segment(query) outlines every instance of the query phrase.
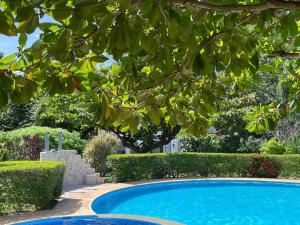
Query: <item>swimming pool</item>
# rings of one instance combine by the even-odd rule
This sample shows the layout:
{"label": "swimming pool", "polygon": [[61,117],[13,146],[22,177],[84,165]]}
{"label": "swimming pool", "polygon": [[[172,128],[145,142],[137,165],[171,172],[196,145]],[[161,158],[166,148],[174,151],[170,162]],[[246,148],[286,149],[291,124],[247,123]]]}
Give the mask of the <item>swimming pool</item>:
{"label": "swimming pool", "polygon": [[183,181],[169,182],[141,185],[122,189],[108,193],[97,198],[92,203],[92,208],[96,213],[127,214],[141,215],[176,221],[190,225],[278,225],[300,225],[300,184],[295,183],[279,182],[245,181],[221,180],[195,180],[193,181]]}
{"label": "swimming pool", "polygon": [[178,223],[175,224],[171,221],[167,221],[154,218],[150,218],[128,215],[90,215],[86,216],[71,216],[63,217],[47,218],[43,219],[24,222],[18,223],[13,224],[15,225],[172,225],[183,225]]}

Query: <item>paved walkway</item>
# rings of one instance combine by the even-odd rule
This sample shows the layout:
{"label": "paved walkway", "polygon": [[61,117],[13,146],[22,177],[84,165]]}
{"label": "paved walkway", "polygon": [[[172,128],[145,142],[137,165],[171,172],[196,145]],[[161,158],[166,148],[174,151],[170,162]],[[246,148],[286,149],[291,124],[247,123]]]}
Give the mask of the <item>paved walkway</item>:
{"label": "paved walkway", "polygon": [[74,215],[89,215],[94,213],[90,208],[90,204],[92,200],[98,196],[116,189],[132,186],[132,184],[126,184],[118,183],[116,184],[105,184],[94,186],[87,186],[67,187],[64,193],[58,203],[53,209],[49,210],[44,210],[33,212],[29,212],[21,214],[16,215],[4,216],[0,217],[0,224],[2,225],[20,221],[36,219],[47,217],[59,216]]}
{"label": "paved walkway", "polygon": [[[98,196],[114,190],[139,184],[151,182],[156,182],[178,180],[184,180],[182,179],[166,179],[162,180],[155,180],[139,182],[110,184],[110,183],[100,185],[92,186],[85,186],[69,187],[65,188],[64,193],[58,203],[53,209],[49,210],[44,210],[33,212],[29,212],[21,214],[16,215],[4,216],[0,217],[0,225],[3,225],[26,220],[38,219],[40,218],[57,216],[76,215],[89,215],[94,213],[90,208],[91,201]],[[263,179],[241,178],[216,178],[219,180],[256,180],[279,181],[287,181],[300,183],[300,180],[269,179]]]}

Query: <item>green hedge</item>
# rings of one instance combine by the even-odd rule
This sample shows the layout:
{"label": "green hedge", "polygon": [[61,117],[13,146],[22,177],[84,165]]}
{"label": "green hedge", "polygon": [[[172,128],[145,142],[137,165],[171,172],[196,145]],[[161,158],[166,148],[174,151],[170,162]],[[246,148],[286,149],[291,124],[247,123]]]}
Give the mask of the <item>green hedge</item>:
{"label": "green hedge", "polygon": [[22,211],[42,209],[48,206],[61,195],[64,171],[64,164],[60,162],[40,161],[9,161],[5,162],[0,162],[0,214],[12,213]]}
{"label": "green hedge", "polygon": [[[34,126],[30,126],[32,127],[28,127],[15,130],[6,132],[0,132],[0,142],[3,145],[13,146],[14,143],[21,142],[18,140],[22,140],[24,136],[33,136],[37,134],[38,134],[40,138],[41,144],[44,148],[44,139],[46,132],[49,132],[51,136],[50,137],[50,147],[54,149],[57,149],[57,144],[59,129],[57,128],[42,127]],[[62,129],[63,141],[63,149],[67,149],[76,150],[80,153],[82,152],[85,146],[86,142],[86,140],[81,139],[79,133],[77,132],[69,132],[66,130]]]}
{"label": "green hedge", "polygon": [[300,155],[286,155],[282,156],[270,155],[240,154],[216,153],[159,153],[157,154],[142,154],[120,155],[113,155],[108,158],[108,165],[111,167],[115,181],[119,182],[128,181],[132,181],[144,179],[151,179],[169,177],[252,177],[300,177]]}

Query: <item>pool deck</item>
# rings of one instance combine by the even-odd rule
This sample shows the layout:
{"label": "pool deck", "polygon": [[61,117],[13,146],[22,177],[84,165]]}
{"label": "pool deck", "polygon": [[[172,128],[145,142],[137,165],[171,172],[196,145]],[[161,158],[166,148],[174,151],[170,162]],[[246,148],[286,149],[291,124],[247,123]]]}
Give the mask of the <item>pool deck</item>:
{"label": "pool deck", "polygon": [[172,179],[150,180],[136,182],[124,183],[109,183],[93,186],[74,186],[66,187],[62,196],[57,205],[52,209],[48,210],[44,210],[13,215],[4,216],[0,216],[0,225],[11,224],[11,223],[48,217],[61,216],[90,215],[95,213],[91,210],[90,205],[93,199],[99,196],[109,192],[115,190],[140,184],[157,182],[161,182],[191,180],[242,180],[265,181],[288,182],[300,183],[300,180],[288,179],[271,179],[237,178],[209,178],[205,179],[193,178],[188,179]]}

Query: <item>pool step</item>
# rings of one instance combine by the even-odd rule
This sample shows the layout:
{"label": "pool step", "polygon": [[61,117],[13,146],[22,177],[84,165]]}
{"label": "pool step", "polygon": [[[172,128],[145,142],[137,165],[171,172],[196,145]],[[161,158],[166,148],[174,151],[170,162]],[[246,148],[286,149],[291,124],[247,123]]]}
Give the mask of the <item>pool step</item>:
{"label": "pool step", "polygon": [[92,174],[87,174],[85,178],[85,184],[89,185],[93,185],[102,183],[101,180],[100,175],[99,173],[96,173]]}

